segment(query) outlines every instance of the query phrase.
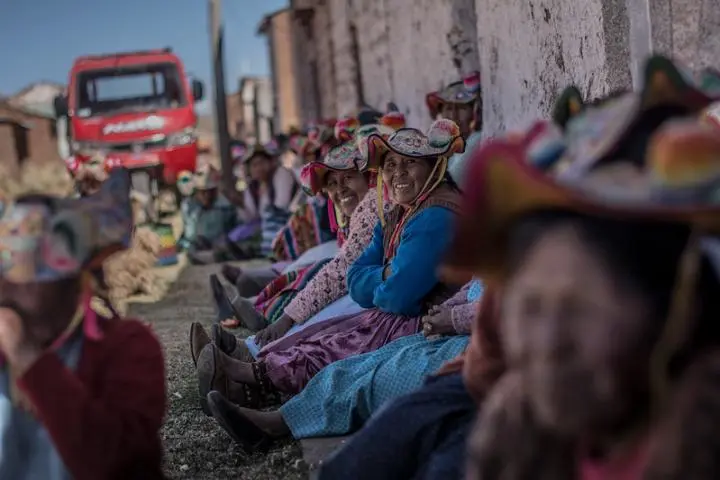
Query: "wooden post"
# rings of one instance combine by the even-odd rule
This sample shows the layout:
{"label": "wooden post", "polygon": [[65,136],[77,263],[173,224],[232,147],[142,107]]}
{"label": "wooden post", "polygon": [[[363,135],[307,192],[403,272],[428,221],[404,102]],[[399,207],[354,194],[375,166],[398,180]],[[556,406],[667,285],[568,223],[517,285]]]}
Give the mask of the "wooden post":
{"label": "wooden post", "polygon": [[217,135],[217,151],[220,156],[222,177],[222,182],[226,188],[234,188],[233,167],[230,152],[230,138],[228,130],[227,108],[225,88],[223,33],[221,21],[221,0],[209,0],[209,14],[212,57],[213,61],[213,71],[215,127]]}

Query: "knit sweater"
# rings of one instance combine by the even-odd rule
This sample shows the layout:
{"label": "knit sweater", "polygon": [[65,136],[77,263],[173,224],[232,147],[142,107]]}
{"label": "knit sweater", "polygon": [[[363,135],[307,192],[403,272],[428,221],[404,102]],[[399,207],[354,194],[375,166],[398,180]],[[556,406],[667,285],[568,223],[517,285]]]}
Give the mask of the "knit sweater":
{"label": "knit sweater", "polygon": [[361,254],[369,244],[373,234],[373,230],[378,221],[377,193],[371,189],[354,210],[350,219],[348,236],[337,255],[321,269],[285,308],[284,312],[297,323],[301,324],[327,306],[348,293],[346,278],[348,268]]}

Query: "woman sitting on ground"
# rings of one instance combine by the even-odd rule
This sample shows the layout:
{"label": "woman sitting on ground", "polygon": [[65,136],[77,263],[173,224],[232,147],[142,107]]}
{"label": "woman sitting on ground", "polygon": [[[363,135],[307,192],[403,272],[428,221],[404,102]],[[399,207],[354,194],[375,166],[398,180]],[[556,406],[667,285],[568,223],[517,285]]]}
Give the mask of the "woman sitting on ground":
{"label": "woman sitting on ground", "polygon": [[246,385],[248,396],[273,392],[298,393],[316,373],[329,364],[347,357],[376,350],[395,339],[418,332],[419,316],[451,295],[450,289],[438,281],[436,269],[447,244],[455,214],[459,208],[460,192],[446,175],[447,157],[465,146],[454,122],[440,120],[433,124],[427,135],[415,129],[400,129],[387,140],[375,134],[369,138],[371,168],[379,166],[378,187],[385,186],[395,207],[376,225],[370,245],[348,270],[347,279],[350,296],[362,307],[370,309],[359,314],[340,317],[310,327],[264,348],[257,363],[244,363],[228,357],[213,345],[208,345],[201,354],[198,365],[201,398],[212,390],[225,391],[226,379]]}
{"label": "woman sitting on ground", "polygon": [[[263,267],[242,268],[229,264],[224,264],[221,269],[222,276],[236,289],[239,297],[248,298],[256,296],[269,284],[281,275],[290,266],[294,264],[306,266],[315,262],[319,250],[322,258],[328,258],[334,255],[334,251],[328,255],[323,255],[332,242],[325,243],[305,251],[293,262],[286,260],[275,261],[272,265]],[[291,150],[297,149],[297,155],[303,159],[297,169],[293,167],[289,172],[299,183],[299,170],[305,163],[313,161],[320,161],[331,148],[337,145],[332,136],[332,128],[324,126],[312,129],[308,134],[315,132],[309,137],[301,136],[293,137],[298,143],[291,140],[290,145]],[[257,235],[260,222],[256,219],[252,224],[252,228],[248,227],[238,231],[238,237]],[[295,197],[290,200],[287,207],[289,211],[298,203],[295,199],[306,196],[297,188]],[[232,196],[236,205],[243,205],[245,200],[241,194],[235,192]],[[250,173],[248,168],[244,168],[243,178],[247,178]],[[304,261],[308,256],[314,260]],[[283,232],[280,228],[276,236]]]}
{"label": "woman sitting on ground", "polygon": [[247,183],[245,192],[226,192],[229,199],[237,208],[238,216],[243,224],[228,235],[227,251],[235,255],[233,259],[240,260],[265,256],[271,253],[271,242],[290,216],[289,208],[291,201],[297,190],[297,184],[292,172],[278,164],[275,152],[259,144],[248,151],[243,161]]}
{"label": "woman sitting on ground", "polygon": [[[323,259],[301,269],[292,271],[278,277],[262,290],[254,302],[238,295],[231,299],[218,280],[211,277],[211,285],[218,307],[218,319],[223,326],[232,328],[240,322],[255,331],[284,319],[285,325],[279,324],[257,335],[252,342],[261,346],[285,334],[296,324],[302,324],[328,305],[347,294],[345,275],[347,269],[369,243],[373,226],[377,221],[376,194],[368,197],[361,210],[365,212],[365,205],[373,209],[367,211],[370,221],[363,220],[355,223],[363,228],[361,241],[349,247],[353,250],[348,256],[344,245],[349,235],[349,225],[352,213],[366,195],[368,187],[375,187],[375,175],[367,170],[366,140],[372,134],[379,134],[385,137],[393,133],[392,129],[379,125],[366,125],[353,132],[345,146],[333,149],[326,157],[327,162],[314,162],[303,169],[304,189],[315,196],[331,194],[327,210],[341,250],[335,258]],[[295,318],[302,318],[292,323],[284,314],[285,305],[296,310],[299,302],[290,307],[289,303],[314,277],[332,259],[332,270],[342,269],[342,273],[323,278],[312,284],[313,293],[303,294],[302,302],[308,304],[308,295],[312,295],[312,311],[295,313]],[[316,189],[327,180],[328,165],[337,164],[345,170],[353,171],[356,180],[364,178],[366,182],[352,181],[341,189],[336,188],[330,189],[328,182],[321,190]],[[339,202],[341,197],[354,198],[347,189],[355,190],[357,201]],[[332,194],[340,197],[333,200]],[[344,256],[344,261],[337,262]]]}
{"label": "woman sitting on ground", "polygon": [[419,388],[427,376],[432,374],[444,364],[463,352],[468,343],[468,337],[483,291],[481,283],[475,279],[441,305],[433,307],[420,321],[424,332],[398,339],[375,351],[347,358],[331,364],[321,370],[298,395],[294,396],[278,410],[262,411],[238,406],[219,392],[210,392],[208,399],[210,409],[221,427],[248,453],[266,448],[276,439],[291,435],[296,439],[346,435],[360,428],[370,416],[389,401]]}
{"label": "woman sitting on ground", "polygon": [[[218,319],[228,319],[228,315],[242,319],[245,326],[259,330],[266,326],[269,319],[276,317],[269,327],[259,335],[257,341],[263,345],[273,339],[281,337],[294,326],[302,324],[325,307],[347,294],[346,277],[347,269],[360,255],[370,242],[374,225],[378,222],[377,192],[368,190],[374,183],[373,174],[367,170],[367,156],[361,153],[354,141],[332,150],[326,157],[325,162],[316,162],[306,165],[303,172],[304,188],[314,196],[326,190],[332,204],[331,214],[336,216],[342,238],[347,238],[338,255],[327,261],[321,261],[299,272],[289,285],[274,300],[265,311],[270,314],[266,317],[260,314],[253,303],[241,297],[230,300],[222,287],[217,284],[212,290],[222,292],[216,298],[219,313]],[[243,341],[228,333],[223,332],[220,326],[213,326],[212,341],[229,356],[247,361],[253,360]],[[196,323],[191,327],[191,342],[194,359],[210,340],[200,325]],[[390,131],[374,126],[358,137],[359,141],[374,133],[389,135]]]}
{"label": "woman sitting on ground", "polygon": [[132,212],[129,199],[130,179],[126,169],[115,169],[96,193],[80,199],[70,200],[37,195],[18,199],[8,204],[0,220],[0,325],[0,479],[73,479],[84,480],[133,478],[162,479],[162,448],[159,432],[163,422],[166,400],[163,356],[160,345],[147,327],[137,321],[118,318],[112,309],[113,318],[102,317],[91,308],[91,300],[98,291],[95,273],[107,256],[128,246],[132,229]]}

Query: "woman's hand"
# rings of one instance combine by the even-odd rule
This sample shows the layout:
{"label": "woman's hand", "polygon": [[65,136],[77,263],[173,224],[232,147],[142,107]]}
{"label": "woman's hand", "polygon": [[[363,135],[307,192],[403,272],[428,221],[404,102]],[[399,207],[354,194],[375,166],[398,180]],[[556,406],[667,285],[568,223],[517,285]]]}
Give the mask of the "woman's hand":
{"label": "woman's hand", "polygon": [[440,335],[450,335],[456,333],[452,320],[452,311],[450,307],[434,306],[427,312],[429,313],[420,319],[423,327],[423,332],[426,337]]}
{"label": "woman's hand", "polygon": [[287,315],[283,315],[278,321],[270,325],[256,334],[255,341],[260,347],[262,347],[284,336],[295,324],[292,318]]}
{"label": "woman's hand", "polygon": [[43,349],[32,340],[27,333],[21,318],[14,310],[6,308],[0,308],[0,350],[5,357],[7,362],[17,371],[18,375],[22,375],[40,356]]}

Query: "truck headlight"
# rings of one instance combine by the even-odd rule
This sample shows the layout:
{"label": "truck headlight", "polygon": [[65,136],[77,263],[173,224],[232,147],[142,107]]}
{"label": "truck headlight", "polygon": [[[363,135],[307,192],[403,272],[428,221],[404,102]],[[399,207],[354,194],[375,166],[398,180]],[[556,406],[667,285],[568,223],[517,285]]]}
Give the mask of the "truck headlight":
{"label": "truck headlight", "polygon": [[197,138],[196,132],[194,127],[189,127],[181,131],[170,134],[167,138],[167,147],[174,147],[183,146],[191,144],[195,142]]}

